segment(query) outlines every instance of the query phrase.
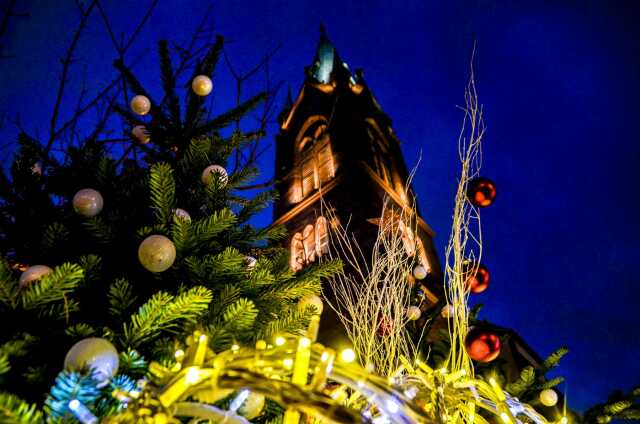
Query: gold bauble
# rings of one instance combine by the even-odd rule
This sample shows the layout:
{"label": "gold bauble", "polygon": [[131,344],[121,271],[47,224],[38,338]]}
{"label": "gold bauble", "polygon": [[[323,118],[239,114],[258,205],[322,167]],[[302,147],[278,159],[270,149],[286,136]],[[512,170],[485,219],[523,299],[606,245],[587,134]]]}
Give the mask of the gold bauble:
{"label": "gold bauble", "polygon": [[82,340],[73,345],[66,355],[64,362],[65,369],[73,371],[78,371],[87,367],[92,373],[92,377],[99,383],[103,385],[107,383],[109,379],[116,374],[119,366],[119,362],[118,353],[114,346],[106,339],[94,337],[90,337]]}
{"label": "gold bauble", "polygon": [[427,271],[425,267],[421,265],[417,265],[413,270],[413,276],[418,280],[423,280],[427,275]]}
{"label": "gold bauble", "polygon": [[253,392],[250,392],[246,399],[238,410],[237,412],[244,417],[250,420],[256,418],[261,414],[265,404],[265,396],[261,394]]}
{"label": "gold bauble", "polygon": [[54,271],[49,267],[45,265],[35,265],[26,269],[21,275],[19,279],[19,287],[24,288],[28,286],[36,281]]}
{"label": "gold bauble", "polygon": [[150,99],[143,95],[137,95],[132,98],[130,105],[133,112],[139,115],[145,115],[149,112],[151,108],[151,104]]}
{"label": "gold bauble", "polygon": [[162,272],[171,267],[175,260],[176,256],[176,251],[174,243],[167,237],[160,235],[151,235],[143,240],[138,249],[138,257],[141,264],[148,270],[154,273]]}
{"label": "gold bauble", "polygon": [[180,208],[176,208],[175,210],[174,208],[174,215],[180,220],[188,222],[191,222],[191,218],[189,213],[185,210]]}
{"label": "gold bauble", "polygon": [[544,406],[551,407],[556,405],[558,401],[558,397],[557,392],[553,389],[545,389],[540,392],[539,397],[540,401]]}
{"label": "gold bauble", "polygon": [[228,179],[228,175],[226,169],[219,165],[213,164],[206,167],[202,173],[201,178],[202,184],[209,185],[213,178],[213,176],[215,173],[218,177],[221,187],[224,187],[227,183]]}
{"label": "gold bauble", "polygon": [[103,208],[104,202],[100,193],[94,189],[87,188],[78,191],[74,196],[72,202],[75,211],[82,216],[89,218],[93,217],[99,214]]}
{"label": "gold bauble", "polygon": [[407,310],[406,314],[408,319],[412,321],[418,320],[421,316],[421,311],[419,307],[417,306],[410,306]]}
{"label": "gold bauble", "polygon": [[208,76],[204,75],[198,75],[193,79],[192,84],[192,88],[195,93],[199,96],[206,96],[211,93],[213,87],[212,80]]}
{"label": "gold bauble", "polygon": [[322,314],[324,305],[323,306],[323,301],[321,297],[317,295],[307,295],[299,300],[298,305],[301,310],[305,310],[309,306],[314,306],[318,315]]}

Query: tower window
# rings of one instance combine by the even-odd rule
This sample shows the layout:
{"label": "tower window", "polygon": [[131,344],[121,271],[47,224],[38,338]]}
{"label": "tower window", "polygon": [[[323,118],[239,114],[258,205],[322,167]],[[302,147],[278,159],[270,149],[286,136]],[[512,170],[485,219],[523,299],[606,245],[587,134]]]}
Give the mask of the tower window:
{"label": "tower window", "polygon": [[320,216],[314,224],[308,224],[302,232],[298,232],[293,235],[291,243],[291,259],[290,263],[293,270],[300,270],[306,265],[313,262],[319,257],[329,252],[329,240],[327,222],[325,218]]}

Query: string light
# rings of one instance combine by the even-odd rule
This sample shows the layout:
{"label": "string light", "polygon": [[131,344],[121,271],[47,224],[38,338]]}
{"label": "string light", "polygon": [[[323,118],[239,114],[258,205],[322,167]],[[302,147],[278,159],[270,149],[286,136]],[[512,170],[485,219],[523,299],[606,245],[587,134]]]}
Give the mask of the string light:
{"label": "string light", "polygon": [[340,355],[342,361],[346,363],[350,363],[354,361],[356,357],[356,355],[353,349],[349,348],[347,348],[342,351]]}
{"label": "string light", "polygon": [[276,346],[281,346],[285,344],[286,342],[285,338],[280,336],[278,336],[277,338],[276,336],[275,342]]}

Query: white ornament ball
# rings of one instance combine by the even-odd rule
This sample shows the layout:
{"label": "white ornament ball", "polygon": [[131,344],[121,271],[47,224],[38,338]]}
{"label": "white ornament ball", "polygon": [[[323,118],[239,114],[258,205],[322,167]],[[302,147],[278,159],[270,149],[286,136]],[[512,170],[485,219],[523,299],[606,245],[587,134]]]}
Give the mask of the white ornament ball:
{"label": "white ornament ball", "polygon": [[195,93],[199,96],[206,96],[210,94],[212,90],[213,86],[212,81],[208,76],[204,75],[198,75],[193,79],[192,84],[192,88]]}
{"label": "white ornament ball", "polygon": [[54,271],[49,267],[45,265],[35,265],[26,269],[21,275],[19,279],[19,288],[25,288],[36,281]]}
{"label": "white ornament ball", "polygon": [[418,280],[423,280],[427,275],[427,271],[425,267],[421,265],[417,265],[413,270],[413,276]]}
{"label": "white ornament ball", "polygon": [[32,174],[35,175],[41,176],[42,174],[42,162],[38,161],[32,165],[31,170]]}
{"label": "white ornament ball", "polygon": [[228,176],[227,172],[225,168],[219,165],[209,165],[202,173],[201,180],[205,185],[209,185],[212,180],[214,174],[217,174],[219,180],[222,187],[226,185],[228,180]]}
{"label": "white ornament ball", "polygon": [[301,310],[307,309],[307,306],[314,306],[318,315],[322,314],[324,305],[321,297],[316,295],[308,295],[299,300],[298,305]]}
{"label": "white ornament ball", "polygon": [[150,99],[143,95],[137,95],[132,98],[130,105],[133,112],[139,115],[145,115],[149,112],[151,108],[151,104]]}
{"label": "white ornament ball", "polygon": [[78,191],[74,196],[72,202],[75,211],[82,216],[89,218],[98,215],[102,210],[104,203],[103,199],[100,193],[93,189],[88,188]]}
{"label": "white ornament ball", "polygon": [[444,318],[451,318],[453,317],[455,313],[455,309],[453,305],[449,304],[448,304],[444,307],[443,307],[440,313],[440,315]]}
{"label": "white ornament ball", "polygon": [[191,222],[191,218],[189,213],[185,210],[180,208],[176,208],[175,210],[174,208],[174,215],[179,219],[187,222]]}
{"label": "white ornament ball", "polygon": [[241,415],[249,420],[253,419],[261,415],[263,409],[265,404],[265,396],[261,394],[253,392],[250,392],[246,399],[238,410],[237,412]]}
{"label": "white ornament ball", "polygon": [[171,267],[175,260],[176,256],[176,249],[174,243],[167,237],[160,235],[151,235],[143,240],[138,249],[138,258],[143,267],[154,273],[162,272]]}
{"label": "white ornament ball", "polygon": [[141,144],[145,144],[149,143],[150,139],[150,134],[149,132],[144,125],[138,125],[133,128],[132,133],[133,137]]}
{"label": "white ornament ball", "polygon": [[94,379],[103,385],[107,384],[109,379],[113,377],[117,372],[119,365],[118,353],[114,346],[107,340],[102,338],[91,337],[82,340],[73,345],[66,355],[64,362],[65,369],[73,371],[78,371],[84,368],[91,370]]}
{"label": "white ornament ball", "polygon": [[545,389],[540,392],[539,397],[540,401],[544,406],[551,407],[556,405],[558,401],[558,396],[556,391],[552,389]]}
{"label": "white ornament ball", "polygon": [[251,256],[246,256],[245,259],[245,261],[247,268],[251,270],[251,269],[255,268],[255,267],[257,263],[257,259]]}
{"label": "white ornament ball", "polygon": [[417,306],[410,306],[407,310],[406,315],[407,313],[407,318],[412,321],[418,320],[419,319],[421,315],[421,311],[419,307]]}

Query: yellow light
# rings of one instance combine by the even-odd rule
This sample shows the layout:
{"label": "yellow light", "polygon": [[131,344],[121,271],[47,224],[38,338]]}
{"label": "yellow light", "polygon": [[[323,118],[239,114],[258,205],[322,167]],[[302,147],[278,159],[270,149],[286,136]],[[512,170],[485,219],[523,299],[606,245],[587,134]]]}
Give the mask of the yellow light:
{"label": "yellow light", "polygon": [[177,349],[174,355],[176,359],[178,359],[184,356],[184,351],[181,349]]}
{"label": "yellow light", "polygon": [[194,384],[198,382],[199,378],[199,373],[197,368],[190,368],[187,372],[185,376],[185,382],[188,384]]}
{"label": "yellow light", "polygon": [[321,357],[321,361],[326,363],[329,358],[329,353],[325,351],[325,352],[322,353]]}
{"label": "yellow light", "polygon": [[561,423],[562,424],[567,424],[568,420],[566,416],[563,416],[560,421]]}
{"label": "yellow light", "polygon": [[199,341],[201,343],[205,343],[207,340],[207,335],[203,334],[201,336],[200,334]]}
{"label": "yellow light", "polygon": [[266,349],[267,345],[267,343],[263,340],[258,340],[256,343],[256,349],[261,350],[262,350]]}
{"label": "yellow light", "polygon": [[299,346],[305,348],[309,347],[311,344],[311,340],[308,338],[304,337],[299,340]]}
{"label": "yellow light", "polygon": [[231,347],[231,349],[233,352],[237,352],[240,348],[239,345],[235,344],[234,343]]}
{"label": "yellow light", "polygon": [[348,363],[350,363],[354,361],[356,357],[356,355],[353,349],[347,348],[348,349],[344,349],[341,353],[340,356],[343,362]]}
{"label": "yellow light", "polygon": [[278,336],[275,340],[276,347],[277,346],[281,346],[285,344],[286,342],[285,338],[280,336]]}
{"label": "yellow light", "polygon": [[283,364],[286,369],[288,369],[292,368],[293,364],[293,359],[289,358],[285,358],[283,361]]}
{"label": "yellow light", "polygon": [[500,415],[501,419],[506,423],[510,423],[510,417],[504,412],[503,411]]}

